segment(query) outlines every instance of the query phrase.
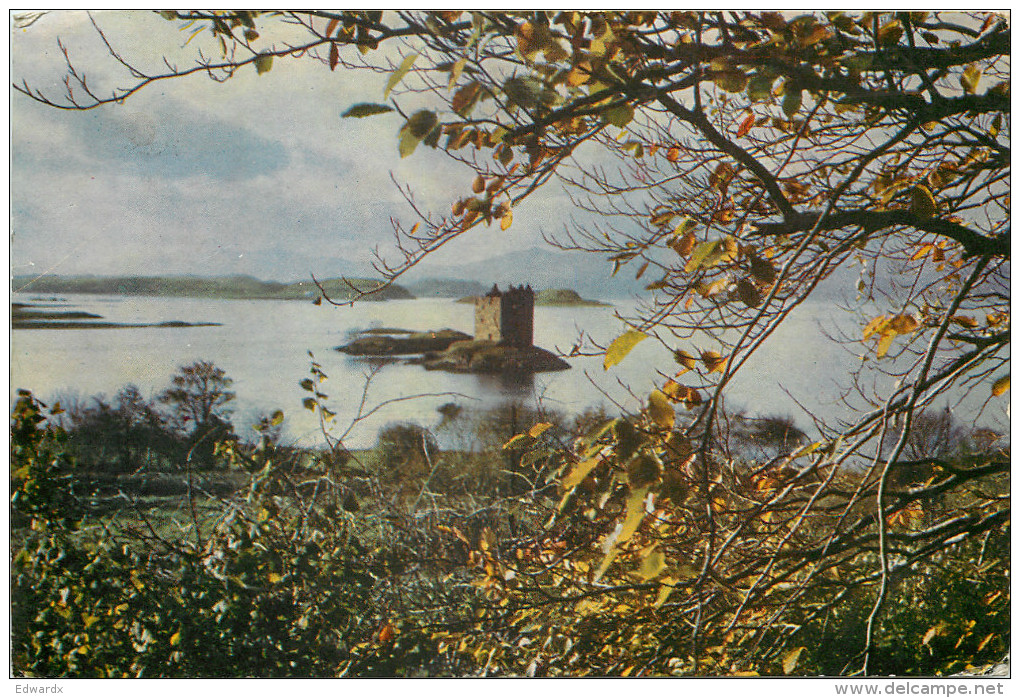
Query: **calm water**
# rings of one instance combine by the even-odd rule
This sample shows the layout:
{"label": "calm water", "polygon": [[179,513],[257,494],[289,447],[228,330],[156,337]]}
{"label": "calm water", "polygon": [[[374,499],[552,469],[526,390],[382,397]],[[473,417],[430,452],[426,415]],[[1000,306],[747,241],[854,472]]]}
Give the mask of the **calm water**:
{"label": "calm water", "polygon": [[[165,389],[177,367],[201,359],[213,361],[234,379],[233,418],[240,432],[260,413],[284,410],[288,438],[308,444],[321,442],[317,419],[300,405],[306,394],[297,384],[308,375],[311,351],[330,379],[323,386],[340,425],[346,425],[357,412],[370,366],[363,361],[334,351],[354,331],[377,327],[420,329],[451,328],[473,333],[473,306],[443,299],[377,302],[337,308],[293,301],[252,301],[63,295],[69,309],[90,311],[117,322],[154,323],[174,320],[223,323],[217,327],[80,330],[20,330],[12,332],[11,389],[28,388],[45,399],[73,393],[84,398],[101,392],[112,397],[121,386],[132,382],[147,396]],[[371,409],[382,402],[422,394],[427,397],[390,403],[351,433],[351,446],[373,444],[378,429],[390,421],[409,420],[430,427],[438,422],[437,406],[454,400],[469,409],[514,400],[533,405],[537,403],[571,414],[614,400],[633,410],[654,385],[655,368],[676,369],[668,351],[646,339],[618,366],[605,373],[599,357],[570,359],[570,371],[536,374],[531,382],[517,383],[496,377],[429,372],[417,366],[390,364],[383,367],[369,384],[366,406]],[[823,337],[822,328],[832,326],[827,305],[817,304],[803,307],[731,384],[729,404],[746,407],[750,412],[792,415],[803,429],[811,424],[793,397],[827,418],[843,415],[833,381],[856,361]],[[551,350],[570,350],[582,328],[600,342],[608,342],[624,329],[613,308],[538,307],[535,314],[535,344]],[[14,302],[35,302],[33,294],[12,294]]]}

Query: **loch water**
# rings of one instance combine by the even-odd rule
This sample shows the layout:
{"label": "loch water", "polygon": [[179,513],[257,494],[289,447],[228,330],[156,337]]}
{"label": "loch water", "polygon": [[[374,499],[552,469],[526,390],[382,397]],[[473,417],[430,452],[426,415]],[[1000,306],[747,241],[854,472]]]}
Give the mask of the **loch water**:
{"label": "loch water", "polygon": [[[430,428],[439,421],[438,406],[453,401],[470,410],[514,402],[533,407],[540,404],[570,415],[598,405],[635,411],[664,373],[678,369],[669,351],[652,340],[643,341],[618,365],[605,372],[600,356],[568,358],[572,369],[520,378],[427,371],[420,366],[394,362],[376,368],[371,362],[334,351],[357,331],[382,327],[421,330],[448,328],[473,333],[473,306],[448,299],[393,300],[338,307],[291,301],[62,295],[55,301],[28,293],[14,293],[11,301],[92,312],[113,323],[142,324],[178,321],[220,323],[216,326],[95,329],[18,329],[11,333],[11,390],[24,388],[47,400],[103,394],[111,399],[121,387],[134,383],[145,396],[154,396],[167,386],[177,367],[199,360],[213,361],[233,379],[232,419],[239,431],[277,409],[284,411],[287,440],[312,446],[323,441],[318,418],[301,405],[307,394],[298,383],[309,375],[310,362],[317,361],[329,378],[321,386],[336,417],[334,430],[342,431],[356,414],[383,406],[357,426],[348,437],[349,447],[371,446],[380,428],[393,421],[411,421]],[[730,383],[728,407],[744,407],[749,413],[787,415],[807,430],[812,422],[800,405],[827,419],[848,416],[839,399],[840,383],[860,359],[828,339],[837,321],[830,304],[819,302],[803,304]],[[633,301],[624,300],[607,307],[536,307],[535,312],[535,344],[553,351],[569,352],[582,331],[605,345],[627,328],[615,315],[633,309]]]}

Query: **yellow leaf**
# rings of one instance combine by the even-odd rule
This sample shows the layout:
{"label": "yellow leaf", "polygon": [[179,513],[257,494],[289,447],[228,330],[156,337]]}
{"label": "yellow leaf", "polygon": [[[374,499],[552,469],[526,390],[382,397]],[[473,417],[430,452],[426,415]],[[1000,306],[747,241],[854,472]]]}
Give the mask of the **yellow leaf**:
{"label": "yellow leaf", "polygon": [[646,581],[650,581],[659,575],[666,568],[665,554],[653,545],[646,553],[637,572],[638,576]]}
{"label": "yellow leaf", "polygon": [[645,501],[649,487],[642,487],[631,492],[626,503],[626,516],[619,534],[615,542],[617,546],[631,538],[644,519],[646,512]]}
{"label": "yellow leaf", "polygon": [[501,446],[504,449],[511,449],[520,447],[530,442],[529,434],[522,433],[514,436]]}
{"label": "yellow leaf", "polygon": [[896,335],[895,333],[886,333],[881,336],[876,348],[876,356],[881,359],[886,355]]}
{"label": "yellow leaf", "polygon": [[171,636],[169,641],[171,646],[176,646],[180,645],[181,635],[180,631],[177,631]]}
{"label": "yellow leaf", "polygon": [[657,596],[653,606],[657,608],[661,607],[666,601],[674,589],[675,580],[666,576],[661,582]]}
{"label": "yellow leaf", "polygon": [[542,422],[534,425],[529,431],[528,433],[532,438],[536,438],[542,434],[553,426],[551,423],[546,422]]}
{"label": "yellow leaf", "polygon": [[638,343],[645,339],[648,335],[642,332],[635,330],[628,330],[613,341],[607,349],[604,359],[604,370],[607,370],[624,359]]}
{"label": "yellow leaf", "polygon": [[877,332],[881,332],[885,327],[890,319],[884,315],[875,318],[870,321],[863,331],[863,339],[866,340]]}
{"label": "yellow leaf", "polygon": [[648,406],[648,413],[654,423],[664,429],[671,429],[674,424],[675,416],[674,411],[669,399],[666,394],[659,390],[655,390],[649,395]]}
{"label": "yellow leaf", "polygon": [[508,210],[502,217],[500,221],[500,228],[504,231],[511,227],[513,219],[513,215],[512,210]]}
{"label": "yellow leaf", "polygon": [[1008,373],[995,381],[992,388],[992,396],[1000,396],[1010,389],[1010,377]]}
{"label": "yellow leaf", "polygon": [[805,647],[799,647],[785,654],[782,661],[782,666],[784,674],[789,675],[794,670]]}
{"label": "yellow leaf", "polygon": [[400,65],[390,76],[384,90],[384,99],[387,98],[390,92],[403,78],[409,71],[418,57],[417,52],[405,57]]}
{"label": "yellow leaf", "polygon": [[565,489],[569,489],[574,487],[584,480],[592,470],[602,462],[601,456],[599,456],[586,460],[576,465],[569,475],[563,478],[562,484]]}
{"label": "yellow leaf", "polygon": [[823,442],[814,442],[801,448],[794,454],[794,458],[803,456],[812,453],[820,448],[823,444]]}

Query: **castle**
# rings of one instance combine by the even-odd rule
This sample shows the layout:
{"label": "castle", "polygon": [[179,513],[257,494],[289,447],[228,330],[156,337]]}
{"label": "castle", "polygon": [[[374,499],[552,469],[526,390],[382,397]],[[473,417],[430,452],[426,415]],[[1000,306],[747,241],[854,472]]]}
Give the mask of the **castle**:
{"label": "castle", "polygon": [[502,293],[494,283],[493,288],[484,296],[475,299],[475,339],[494,341],[507,346],[529,348],[533,345],[534,314],[534,293],[530,286],[512,287]]}

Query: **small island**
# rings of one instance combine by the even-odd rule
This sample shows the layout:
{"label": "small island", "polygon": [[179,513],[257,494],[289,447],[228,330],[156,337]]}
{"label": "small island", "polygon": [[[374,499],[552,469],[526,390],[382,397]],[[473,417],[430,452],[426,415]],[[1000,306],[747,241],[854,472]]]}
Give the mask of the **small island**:
{"label": "small island", "polygon": [[360,333],[350,343],[336,348],[340,352],[373,358],[415,355],[407,362],[421,365],[427,370],[439,370],[461,373],[531,373],[564,370],[571,367],[568,363],[545,349],[533,345],[533,332],[535,295],[530,287],[511,288],[504,293],[495,285],[489,293],[475,299],[475,337],[451,329],[423,332],[399,329],[375,329]]}
{"label": "small island", "polygon": [[157,323],[129,323],[111,322],[96,314],[82,311],[66,310],[52,310],[53,306],[45,306],[21,303],[11,303],[11,330],[44,329],[109,329],[158,327],[173,328],[219,326],[221,324],[208,322],[194,323],[175,320]]}

